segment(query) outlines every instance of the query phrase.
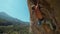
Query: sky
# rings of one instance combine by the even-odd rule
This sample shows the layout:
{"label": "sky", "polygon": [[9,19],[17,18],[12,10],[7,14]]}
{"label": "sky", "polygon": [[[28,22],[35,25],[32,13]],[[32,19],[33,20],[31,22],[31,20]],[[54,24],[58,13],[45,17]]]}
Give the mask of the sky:
{"label": "sky", "polygon": [[30,20],[29,10],[28,9],[27,0],[0,0],[0,12],[4,12],[11,16],[20,20],[29,22]]}

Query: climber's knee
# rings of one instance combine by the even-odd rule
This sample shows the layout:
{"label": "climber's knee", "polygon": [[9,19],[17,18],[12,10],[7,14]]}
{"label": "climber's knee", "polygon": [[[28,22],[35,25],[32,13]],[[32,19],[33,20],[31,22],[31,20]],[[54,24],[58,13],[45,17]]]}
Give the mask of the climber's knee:
{"label": "climber's knee", "polygon": [[38,25],[41,25],[43,20],[45,19],[38,19]]}

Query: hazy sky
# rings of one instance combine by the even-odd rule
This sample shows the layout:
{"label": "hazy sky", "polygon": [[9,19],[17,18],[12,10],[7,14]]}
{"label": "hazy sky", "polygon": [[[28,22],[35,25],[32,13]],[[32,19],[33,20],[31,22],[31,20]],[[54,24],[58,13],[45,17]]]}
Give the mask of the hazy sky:
{"label": "hazy sky", "polygon": [[23,21],[28,21],[28,23],[30,18],[29,13],[27,3],[27,1],[25,0],[0,0],[0,12],[4,11],[5,12],[11,16],[19,19]]}

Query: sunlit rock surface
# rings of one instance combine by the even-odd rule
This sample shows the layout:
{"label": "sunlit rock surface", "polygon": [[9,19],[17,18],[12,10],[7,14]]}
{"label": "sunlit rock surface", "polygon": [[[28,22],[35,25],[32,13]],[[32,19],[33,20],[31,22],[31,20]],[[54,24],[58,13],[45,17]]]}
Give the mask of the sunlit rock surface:
{"label": "sunlit rock surface", "polygon": [[[39,25],[37,25],[38,22],[37,22],[37,19],[34,12],[33,12],[31,7],[32,7],[32,5],[35,5],[32,3],[33,0],[27,0],[28,6],[29,7],[29,11],[30,11],[30,19],[31,19],[31,22],[30,22],[30,28],[31,28],[30,32],[32,32],[33,34],[60,34],[60,0],[45,0],[45,1],[44,0],[42,1],[42,0],[37,0],[42,3],[41,4],[44,3],[44,5],[42,5],[43,6],[43,9],[41,9],[43,13],[45,13],[46,15],[45,18],[49,18],[49,14],[54,16],[56,18],[57,23],[54,22],[54,24],[56,24],[56,30],[54,32],[49,25],[47,25],[46,23],[44,23],[41,25],[39,26]],[[50,13],[49,11],[51,11],[51,14]],[[46,13],[45,11],[47,11]],[[48,14],[47,12],[49,12]],[[55,14],[53,15],[53,14]],[[36,0],[35,0],[36,1]],[[44,1],[44,2],[43,1]],[[46,2],[45,2],[46,1]],[[48,4],[47,3],[48,3]],[[47,11],[48,10],[48,11]],[[54,15],[55,15],[55,16]],[[51,26],[52,26],[52,25]]]}

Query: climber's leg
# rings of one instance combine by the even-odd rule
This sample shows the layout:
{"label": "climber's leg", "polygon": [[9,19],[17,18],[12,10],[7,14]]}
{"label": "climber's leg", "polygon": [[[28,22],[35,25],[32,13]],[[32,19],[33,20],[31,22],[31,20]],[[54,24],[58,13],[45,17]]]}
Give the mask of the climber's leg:
{"label": "climber's leg", "polygon": [[52,19],[47,19],[46,22],[46,24],[49,24],[51,29],[54,31],[56,30],[56,25],[54,24]]}
{"label": "climber's leg", "polygon": [[43,17],[42,19],[38,19],[38,25],[41,25],[43,20],[45,19]]}
{"label": "climber's leg", "polygon": [[52,21],[52,25],[53,29],[54,32],[56,29],[56,24],[53,23],[55,23],[53,19]]}

